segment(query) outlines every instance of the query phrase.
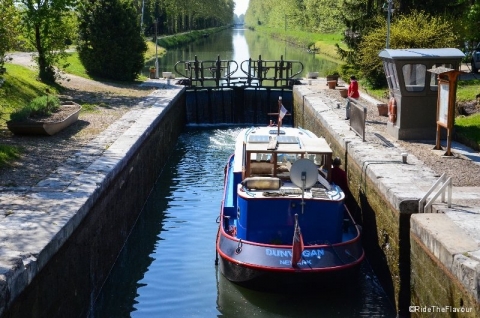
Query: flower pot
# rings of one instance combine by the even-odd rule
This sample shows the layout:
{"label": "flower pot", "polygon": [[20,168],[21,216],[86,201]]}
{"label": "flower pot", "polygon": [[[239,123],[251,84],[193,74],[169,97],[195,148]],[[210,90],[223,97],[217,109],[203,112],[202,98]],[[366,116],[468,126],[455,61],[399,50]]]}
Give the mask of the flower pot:
{"label": "flower pot", "polygon": [[336,87],[336,81],[334,80],[330,80],[332,81],[327,81],[327,82],[329,89],[335,89]]}
{"label": "flower pot", "polygon": [[67,103],[69,104],[64,104],[61,106],[64,112],[68,112],[66,116],[60,120],[50,121],[48,119],[38,120],[34,120],[30,119],[23,121],[7,121],[7,128],[13,133],[19,135],[53,135],[64,129],[78,120],[79,113],[81,110],[81,106],[72,102]]}
{"label": "flower pot", "polygon": [[156,69],[150,69],[150,71],[149,75],[150,79],[155,79],[156,77]]}
{"label": "flower pot", "polygon": [[377,104],[377,107],[379,116],[388,116],[388,108],[387,104],[383,104],[384,103],[380,104]]}
{"label": "flower pot", "polygon": [[341,97],[346,98],[348,97],[348,89],[343,89],[345,88],[339,90],[340,92]]}
{"label": "flower pot", "polygon": [[327,75],[326,79],[328,83],[330,81],[335,81],[336,85],[338,85],[338,81],[339,75]]}

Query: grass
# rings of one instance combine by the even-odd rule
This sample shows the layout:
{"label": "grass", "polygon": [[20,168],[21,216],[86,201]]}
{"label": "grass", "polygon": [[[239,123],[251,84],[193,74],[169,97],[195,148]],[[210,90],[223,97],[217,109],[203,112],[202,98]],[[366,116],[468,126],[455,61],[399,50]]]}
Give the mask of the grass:
{"label": "grass", "polygon": [[20,157],[21,151],[19,148],[13,146],[5,145],[0,144],[0,167],[6,166],[11,162]]}
{"label": "grass", "polygon": [[52,94],[58,93],[58,86],[49,86],[37,80],[37,71],[22,66],[11,64],[5,64],[7,72],[4,74],[5,82],[0,89],[0,127],[5,125],[5,121],[9,120],[10,114],[15,110],[23,107],[36,97],[46,95],[46,90],[49,89]]}
{"label": "grass", "polygon": [[468,101],[475,100],[477,94],[480,94],[480,80],[472,80],[464,81],[460,80],[457,84],[458,84],[457,89],[457,101]]}
{"label": "grass", "polygon": [[66,58],[61,60],[59,64],[60,68],[66,73],[78,76],[89,79],[94,79],[88,75],[84,67],[80,61],[79,57],[77,52],[68,53],[68,54]]}
{"label": "grass", "polygon": [[[59,65],[63,72],[74,75],[82,77],[87,79],[96,80],[88,75],[85,69],[80,60],[77,52],[73,52],[68,54],[66,58],[60,61]],[[154,59],[156,54],[156,50],[158,50],[158,55],[161,56],[166,53],[166,49],[162,47],[158,46],[156,49],[155,43],[151,41],[147,41],[147,50],[144,56],[146,61]],[[147,77],[142,76],[138,79],[143,82]]]}
{"label": "grass", "polygon": [[307,48],[314,46],[319,49],[319,53],[322,58],[326,58],[340,64],[342,63],[337,53],[336,46],[337,43],[342,48],[347,49],[346,45],[342,42],[343,36],[341,32],[330,34],[314,33],[292,30],[286,30],[279,28],[269,28],[261,26],[256,26],[255,31],[265,33],[282,41],[286,39],[288,43],[292,43],[298,46]]}
{"label": "grass", "polygon": [[475,143],[480,147],[480,113],[468,116],[459,116],[455,118],[455,127],[456,133],[466,138]]}
{"label": "grass", "polygon": [[224,27],[218,27],[216,28],[212,28],[201,30],[195,30],[178,34],[159,37],[158,41],[158,45],[167,49],[177,47],[191,42],[202,37],[206,34],[209,35],[220,31],[226,28]]}

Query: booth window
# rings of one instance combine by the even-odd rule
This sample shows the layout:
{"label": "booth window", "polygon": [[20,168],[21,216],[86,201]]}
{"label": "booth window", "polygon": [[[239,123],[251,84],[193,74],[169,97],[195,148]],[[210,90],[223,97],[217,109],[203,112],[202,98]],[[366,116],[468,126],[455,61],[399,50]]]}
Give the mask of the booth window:
{"label": "booth window", "polygon": [[[429,75],[431,76],[430,81],[430,90],[433,91],[438,91],[438,74],[432,73]],[[433,67],[433,69],[440,67],[443,67],[447,69],[453,69],[453,68],[452,64],[435,64]]]}
{"label": "booth window", "polygon": [[426,65],[422,64],[407,64],[402,67],[402,70],[405,83],[405,87],[407,91],[414,92],[418,92],[423,91],[425,87],[426,69]]}
{"label": "booth window", "polygon": [[389,88],[392,90],[399,90],[399,84],[395,66],[394,63],[384,61],[383,63],[384,69],[388,83]]}

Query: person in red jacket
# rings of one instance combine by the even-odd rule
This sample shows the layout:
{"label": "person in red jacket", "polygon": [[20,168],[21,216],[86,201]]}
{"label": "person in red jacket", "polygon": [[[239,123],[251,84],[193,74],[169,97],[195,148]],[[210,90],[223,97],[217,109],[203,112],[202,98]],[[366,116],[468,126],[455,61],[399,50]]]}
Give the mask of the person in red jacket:
{"label": "person in red jacket", "polygon": [[358,83],[356,77],[352,75],[350,78],[350,84],[348,88],[348,97],[354,98],[357,99],[359,98]]}
{"label": "person in red jacket", "polygon": [[346,173],[341,167],[340,169],[341,163],[341,158],[337,157],[333,159],[332,165],[333,165],[331,173],[331,181],[335,184],[339,186],[345,194],[347,198],[348,197],[350,196],[350,192]]}

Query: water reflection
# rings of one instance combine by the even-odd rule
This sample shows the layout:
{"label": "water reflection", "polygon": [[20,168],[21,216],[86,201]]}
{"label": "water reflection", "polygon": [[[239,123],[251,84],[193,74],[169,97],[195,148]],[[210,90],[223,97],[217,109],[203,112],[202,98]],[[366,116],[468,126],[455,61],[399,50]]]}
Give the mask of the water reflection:
{"label": "water reflection", "polygon": [[[326,75],[326,72],[337,66],[337,64],[323,58],[318,54],[309,54],[306,49],[291,46],[285,42],[276,40],[256,32],[246,29],[227,29],[220,32],[213,34],[206,38],[202,38],[185,46],[174,49],[169,49],[165,55],[159,58],[160,72],[165,71],[173,72],[175,64],[179,61],[193,61],[196,55],[199,61],[215,61],[219,55],[221,60],[235,60],[238,64],[249,59],[256,60],[261,56],[263,60],[280,60],[282,56],[284,60],[300,61],[304,66],[303,72],[297,77],[304,77],[307,72],[318,72],[322,76]],[[149,67],[154,65],[154,61],[150,61],[143,70],[143,75],[148,75]],[[246,75],[238,70],[234,76],[243,76]]]}
{"label": "water reflection", "polygon": [[304,318],[317,317],[396,317],[395,312],[376,280],[371,274],[366,262],[362,267],[360,276],[358,281],[352,282],[350,286],[319,286],[318,291],[303,292],[298,290],[293,290],[289,293],[268,293],[251,290],[231,283],[217,270],[217,287],[218,291],[217,300],[218,310],[222,313],[222,317],[289,317]]}

